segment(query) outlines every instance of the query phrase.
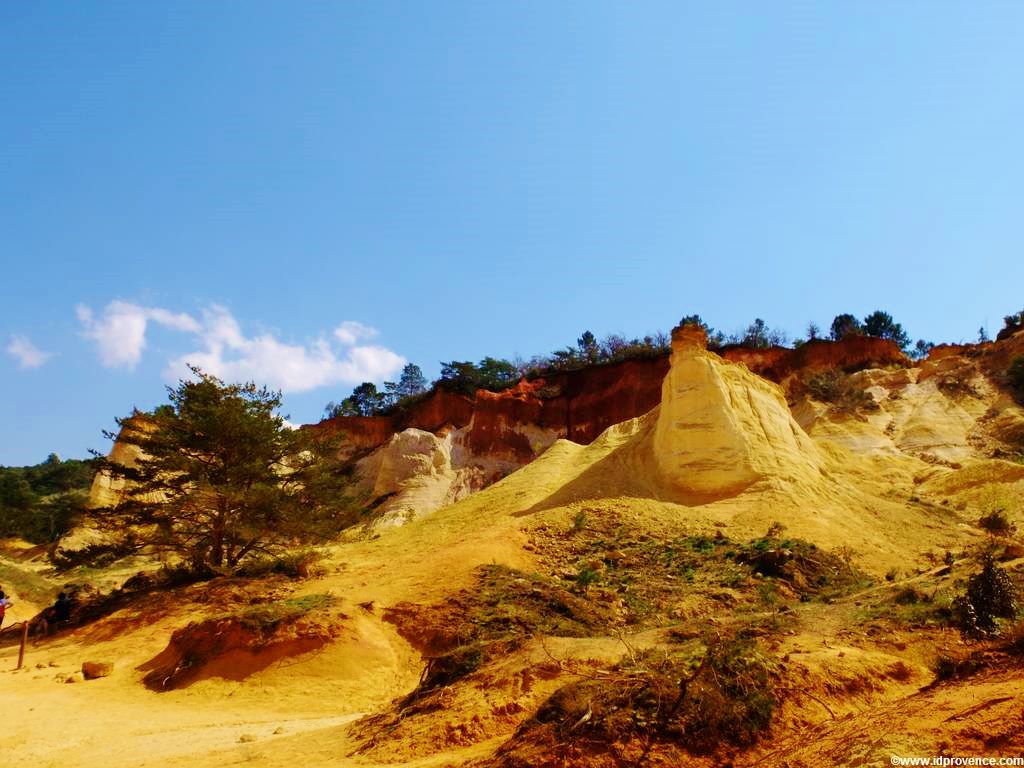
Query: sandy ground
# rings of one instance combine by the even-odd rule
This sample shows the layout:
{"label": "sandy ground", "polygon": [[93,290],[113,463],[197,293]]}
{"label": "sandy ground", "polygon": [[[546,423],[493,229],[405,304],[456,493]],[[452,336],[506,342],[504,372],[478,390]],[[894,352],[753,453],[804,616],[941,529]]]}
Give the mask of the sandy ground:
{"label": "sandy ground", "polygon": [[[789,536],[807,539],[826,549],[843,549],[876,578],[895,570],[903,579],[935,567],[947,550],[961,551],[982,540],[975,524],[981,508],[993,498],[1007,500],[1011,517],[1023,526],[1024,470],[1017,464],[971,457],[969,435],[983,407],[974,403],[945,405],[935,387],[913,381],[914,389],[868,420],[832,419],[819,411],[796,414],[817,445],[819,467],[797,467],[784,479],[762,483],[736,495],[685,499],[657,482],[651,446],[655,413],[614,427],[587,447],[560,440],[535,462],[479,494],[409,524],[331,547],[326,576],[295,584],[295,595],[328,593],[338,598],[336,639],[320,651],[278,659],[242,681],[209,676],[175,692],[154,692],[143,687],[144,666],[166,648],[171,632],[222,608],[183,598],[148,616],[128,609],[28,648],[25,668],[16,672],[17,646],[0,647],[0,711],[7,756],[37,766],[202,766],[453,765],[487,756],[510,735],[517,720],[509,718],[505,733],[490,732],[428,752],[398,748],[371,756],[355,754],[347,723],[384,708],[417,685],[424,660],[383,617],[383,609],[401,602],[433,603],[472,584],[476,567],[496,562],[529,571],[538,566],[528,546],[530,527],[546,521],[566,525],[589,510],[613,510],[624,526],[642,530],[662,521],[683,522],[694,534],[721,531],[738,541],[762,535],[771,523],[781,522]],[[787,730],[745,762],[768,766],[877,765],[888,754],[929,754],[945,733],[974,749],[1014,750],[1021,738],[1012,734],[986,748],[985,736],[1012,729],[1023,715],[1024,677],[1019,666],[988,670],[975,680],[920,691],[931,679],[928,654],[915,651],[915,637],[850,638],[859,618],[853,601],[807,618],[777,649],[808,674],[807,695],[796,696],[784,716]],[[604,664],[622,655],[622,646],[608,638],[560,650],[566,655]],[[115,671],[109,678],[68,684],[57,680],[80,669],[84,661],[113,661]],[[40,605],[15,594],[17,602],[5,625],[33,614]],[[832,682],[870,679],[864,690],[834,694]],[[884,672],[899,660],[911,668],[909,679],[895,679]],[[451,720],[468,720],[471,711],[453,709]],[[540,686],[527,701],[533,705],[548,689]],[[913,453],[923,444],[935,457]],[[488,703],[485,691],[473,702]]]}

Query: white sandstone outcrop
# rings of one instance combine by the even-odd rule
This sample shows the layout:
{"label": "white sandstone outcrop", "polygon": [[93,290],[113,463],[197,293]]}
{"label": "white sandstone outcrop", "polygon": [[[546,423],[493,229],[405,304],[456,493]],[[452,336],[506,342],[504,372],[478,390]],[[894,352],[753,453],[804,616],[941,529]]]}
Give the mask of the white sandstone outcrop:
{"label": "white sandstone outcrop", "polygon": [[518,468],[520,464],[476,458],[461,445],[462,430],[450,430],[440,435],[417,429],[411,428],[395,434],[382,446],[358,463],[358,474],[363,485],[371,499],[383,499],[377,509],[384,514],[375,522],[377,526],[399,525],[452,503],[480,490],[501,477]]}
{"label": "white sandstone outcrop", "polygon": [[735,495],[761,479],[790,477],[793,473],[818,475],[822,459],[814,443],[793,419],[780,387],[750,372],[744,365],[730,363],[707,351],[704,330],[688,324],[673,331],[671,365],[662,385],[662,400],[654,434],[655,459],[663,481],[683,493],[716,496]]}

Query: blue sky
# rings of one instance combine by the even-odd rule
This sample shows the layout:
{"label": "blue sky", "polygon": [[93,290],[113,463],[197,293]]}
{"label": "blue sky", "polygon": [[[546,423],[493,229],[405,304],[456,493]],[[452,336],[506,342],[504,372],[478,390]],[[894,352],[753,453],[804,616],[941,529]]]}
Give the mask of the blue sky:
{"label": "blue sky", "polygon": [[640,336],[694,312],[729,332],[759,316],[797,336],[811,319],[826,327],[836,313],[888,309],[916,340],[966,341],[1024,304],[1024,152],[1024,4],[928,2],[893,3],[451,3],[5,3],[0,15],[0,464],[36,463],[52,450],[69,457],[107,446],[99,432],[132,408],[157,405],[187,359],[231,377],[256,378],[282,388],[293,421],[310,421],[364,378],[386,379],[407,359],[434,377],[440,360],[539,354],[572,342],[582,330]]}

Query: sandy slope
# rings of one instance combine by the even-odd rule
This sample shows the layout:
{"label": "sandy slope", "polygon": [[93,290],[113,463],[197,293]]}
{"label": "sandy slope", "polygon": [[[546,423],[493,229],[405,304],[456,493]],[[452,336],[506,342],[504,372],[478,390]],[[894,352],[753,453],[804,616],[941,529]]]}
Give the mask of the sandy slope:
{"label": "sandy slope", "polygon": [[[190,588],[146,609],[126,610],[28,649],[28,668],[14,673],[17,647],[0,647],[0,706],[9,754],[36,765],[72,766],[215,765],[450,765],[484,757],[503,741],[526,714],[487,720],[474,736],[440,738],[430,750],[395,747],[391,754],[352,755],[352,736],[343,725],[365,713],[377,711],[417,685],[422,658],[382,617],[383,609],[403,602],[430,604],[473,584],[474,568],[496,562],[529,571],[539,566],[528,542],[538,525],[568,526],[576,516],[601,512],[638,531],[668,529],[750,539],[779,521],[790,536],[806,539],[825,549],[845,548],[865,570],[880,576],[893,568],[909,576],[931,567],[948,550],[961,551],[979,540],[975,519],[992,497],[1004,500],[1020,524],[1024,471],[1019,464],[981,458],[970,436],[997,395],[984,389],[978,402],[955,402],[916,372],[910,378],[884,372],[868,374],[882,401],[882,412],[867,418],[839,417],[812,403],[764,419],[764,408],[786,408],[780,394],[758,382],[759,398],[743,400],[747,422],[758,421],[763,433],[751,442],[740,427],[729,450],[762,452],[749,458],[743,484],[689,486],[667,479],[656,449],[660,409],[610,428],[587,447],[561,440],[530,465],[476,495],[409,524],[332,546],[325,576],[297,584],[296,594],[335,594],[336,640],[318,652],[269,660],[270,665],[241,681],[209,676],[177,691],[155,693],[141,685],[145,665],[163,650],[173,629],[224,610],[225,604],[203,601],[203,587]],[[978,703],[1024,693],[1015,671],[992,671],[980,687],[954,686],[913,694],[930,677],[924,656],[914,660],[911,682],[880,678],[868,696],[833,704],[837,720],[810,698],[786,715],[793,730],[777,751],[759,755],[766,765],[870,764],[888,749],[925,749],[948,727],[945,718]],[[838,675],[867,676],[909,655],[872,639],[844,635],[858,620],[853,600],[847,606],[808,616],[778,650],[796,656],[812,680]],[[560,648],[567,658],[603,665],[622,655],[622,645],[607,638]],[[107,679],[71,684],[55,682],[88,660],[115,661],[115,673]],[[751,383],[749,371],[729,368],[721,377],[725,405]],[[468,718],[474,707],[497,706],[504,693],[489,701],[485,687],[452,709],[452,721]],[[769,471],[778,462],[770,429],[792,430],[798,421],[782,472]],[[557,682],[516,693],[523,707],[535,706]],[[859,752],[850,745],[868,738],[873,729],[900,734]],[[542,650],[533,645],[511,664],[526,665]],[[995,703],[983,717],[1011,716],[1004,702]],[[509,672],[495,686],[504,691],[518,672]]]}

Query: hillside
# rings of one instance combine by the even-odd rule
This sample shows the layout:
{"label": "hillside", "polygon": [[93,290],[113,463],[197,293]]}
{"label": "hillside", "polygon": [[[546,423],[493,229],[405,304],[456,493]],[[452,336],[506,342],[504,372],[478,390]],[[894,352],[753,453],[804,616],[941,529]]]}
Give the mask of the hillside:
{"label": "hillside", "polygon": [[[951,605],[989,545],[1018,585],[1024,572],[1024,549],[1013,531],[990,537],[977,523],[998,508],[1019,528],[1024,525],[1024,414],[999,376],[1024,349],[1021,333],[983,347],[941,348],[913,367],[890,346],[861,341],[811,344],[792,352],[707,351],[701,334],[686,326],[674,332],[671,358],[622,364],[462,400],[442,391],[396,421],[331,421],[320,429],[345,429],[361,475],[389,505],[376,525],[349,531],[304,577],[222,578],[171,589],[139,590],[94,619],[29,646],[27,669],[13,673],[18,648],[8,633],[0,645],[2,680],[17,707],[4,706],[11,754],[46,765],[530,765],[877,765],[896,755],[1017,754],[1024,746],[1024,659],[1002,640],[964,642],[952,621]],[[72,579],[113,583],[149,566],[144,558],[115,562],[102,572],[52,573],[39,551],[10,546],[2,561],[42,593]],[[115,662],[109,678],[61,682],[88,660]],[[29,617],[42,604],[15,591],[7,625]],[[741,667],[745,683],[734,691],[721,682]],[[93,494],[117,492],[97,479]]]}

